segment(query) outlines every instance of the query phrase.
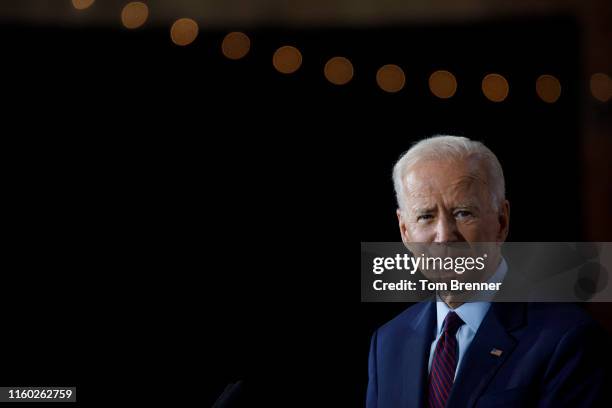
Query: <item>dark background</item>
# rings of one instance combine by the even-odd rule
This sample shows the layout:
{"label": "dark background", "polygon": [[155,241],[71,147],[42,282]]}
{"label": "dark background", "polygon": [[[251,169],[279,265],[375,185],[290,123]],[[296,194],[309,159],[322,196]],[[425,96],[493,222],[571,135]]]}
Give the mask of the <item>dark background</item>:
{"label": "dark background", "polygon": [[[195,44],[180,48],[171,43],[167,29],[146,28],[132,32],[118,29],[3,25],[0,29],[2,52],[5,206],[5,286],[1,305],[5,316],[3,384],[77,385],[80,404],[113,401],[117,398],[192,401],[209,406],[228,382],[243,379],[248,400],[262,405],[364,405],[369,337],[373,330],[406,307],[400,304],[360,304],[356,242],[398,240],[391,172],[394,161],[418,139],[444,132],[482,140],[498,155],[506,175],[507,195],[511,202],[511,241],[582,241],[580,176],[580,32],[574,19],[561,16],[460,25],[436,25],[320,29],[261,28],[251,32],[252,50],[242,61],[225,60],[219,49],[225,32],[202,30]],[[271,63],[272,52],[285,43],[299,47],[305,59],[300,71],[288,77],[275,71]],[[329,84],[321,73],[326,60],[339,54],[351,59],[356,77],[344,88]],[[460,85],[453,99],[439,100],[428,91],[427,77],[437,68],[453,71]],[[375,85],[376,69],[387,63],[399,64],[406,74],[406,87],[397,94],[386,94]],[[483,74],[501,72],[510,82],[510,96],[500,104],[489,102],[479,90]],[[562,96],[556,104],[544,104],[534,92],[535,79],[546,72],[562,81]]]}

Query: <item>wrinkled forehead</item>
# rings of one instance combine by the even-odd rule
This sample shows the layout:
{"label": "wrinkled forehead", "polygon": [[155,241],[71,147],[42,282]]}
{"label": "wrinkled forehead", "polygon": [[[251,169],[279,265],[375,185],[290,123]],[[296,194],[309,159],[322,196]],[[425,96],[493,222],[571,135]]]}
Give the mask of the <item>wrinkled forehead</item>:
{"label": "wrinkled forehead", "polygon": [[409,168],[403,179],[405,196],[407,200],[428,201],[441,197],[452,200],[469,200],[476,201],[481,199],[488,194],[488,182],[485,170],[480,160],[469,159],[448,161],[442,160],[424,160],[416,163]]}

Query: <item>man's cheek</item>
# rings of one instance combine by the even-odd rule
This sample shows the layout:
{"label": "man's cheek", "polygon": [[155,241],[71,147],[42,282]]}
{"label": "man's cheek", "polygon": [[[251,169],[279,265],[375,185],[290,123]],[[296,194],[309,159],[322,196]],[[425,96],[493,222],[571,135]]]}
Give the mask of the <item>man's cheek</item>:
{"label": "man's cheek", "polygon": [[476,223],[463,223],[458,229],[459,233],[466,241],[471,242],[480,241],[484,239],[488,234],[484,233],[484,232],[480,225]]}
{"label": "man's cheek", "polygon": [[478,220],[465,225],[465,232],[464,236],[468,241],[491,242],[495,241],[495,224],[494,220]]}
{"label": "man's cheek", "polygon": [[418,226],[410,230],[410,240],[413,242],[428,242],[432,241],[431,231],[429,229]]}

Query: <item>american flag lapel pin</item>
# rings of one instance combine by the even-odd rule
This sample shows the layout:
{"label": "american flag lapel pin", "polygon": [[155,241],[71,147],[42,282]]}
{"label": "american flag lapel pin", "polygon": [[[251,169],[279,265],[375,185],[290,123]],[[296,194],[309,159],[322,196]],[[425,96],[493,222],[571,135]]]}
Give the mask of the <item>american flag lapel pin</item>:
{"label": "american flag lapel pin", "polygon": [[499,357],[502,355],[503,351],[499,349],[495,348],[493,348],[490,352],[490,354],[494,356]]}

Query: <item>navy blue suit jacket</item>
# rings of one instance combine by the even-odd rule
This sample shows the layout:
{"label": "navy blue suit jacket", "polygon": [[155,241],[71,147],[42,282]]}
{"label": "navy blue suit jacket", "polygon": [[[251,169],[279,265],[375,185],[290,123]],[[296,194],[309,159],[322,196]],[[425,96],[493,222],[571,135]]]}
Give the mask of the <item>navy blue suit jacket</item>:
{"label": "navy blue suit jacket", "polygon": [[[490,308],[463,359],[448,400],[447,407],[587,407],[603,405],[601,399],[604,389],[609,351],[606,336],[589,316],[578,307],[572,304],[530,303],[493,303]],[[375,331],[372,337],[369,359],[369,380],[367,392],[367,408],[397,408],[424,407],[426,403],[429,352],[434,336],[436,321],[435,302],[422,302],[409,308],[392,320]],[[503,351],[499,357],[490,353],[493,348]]]}

